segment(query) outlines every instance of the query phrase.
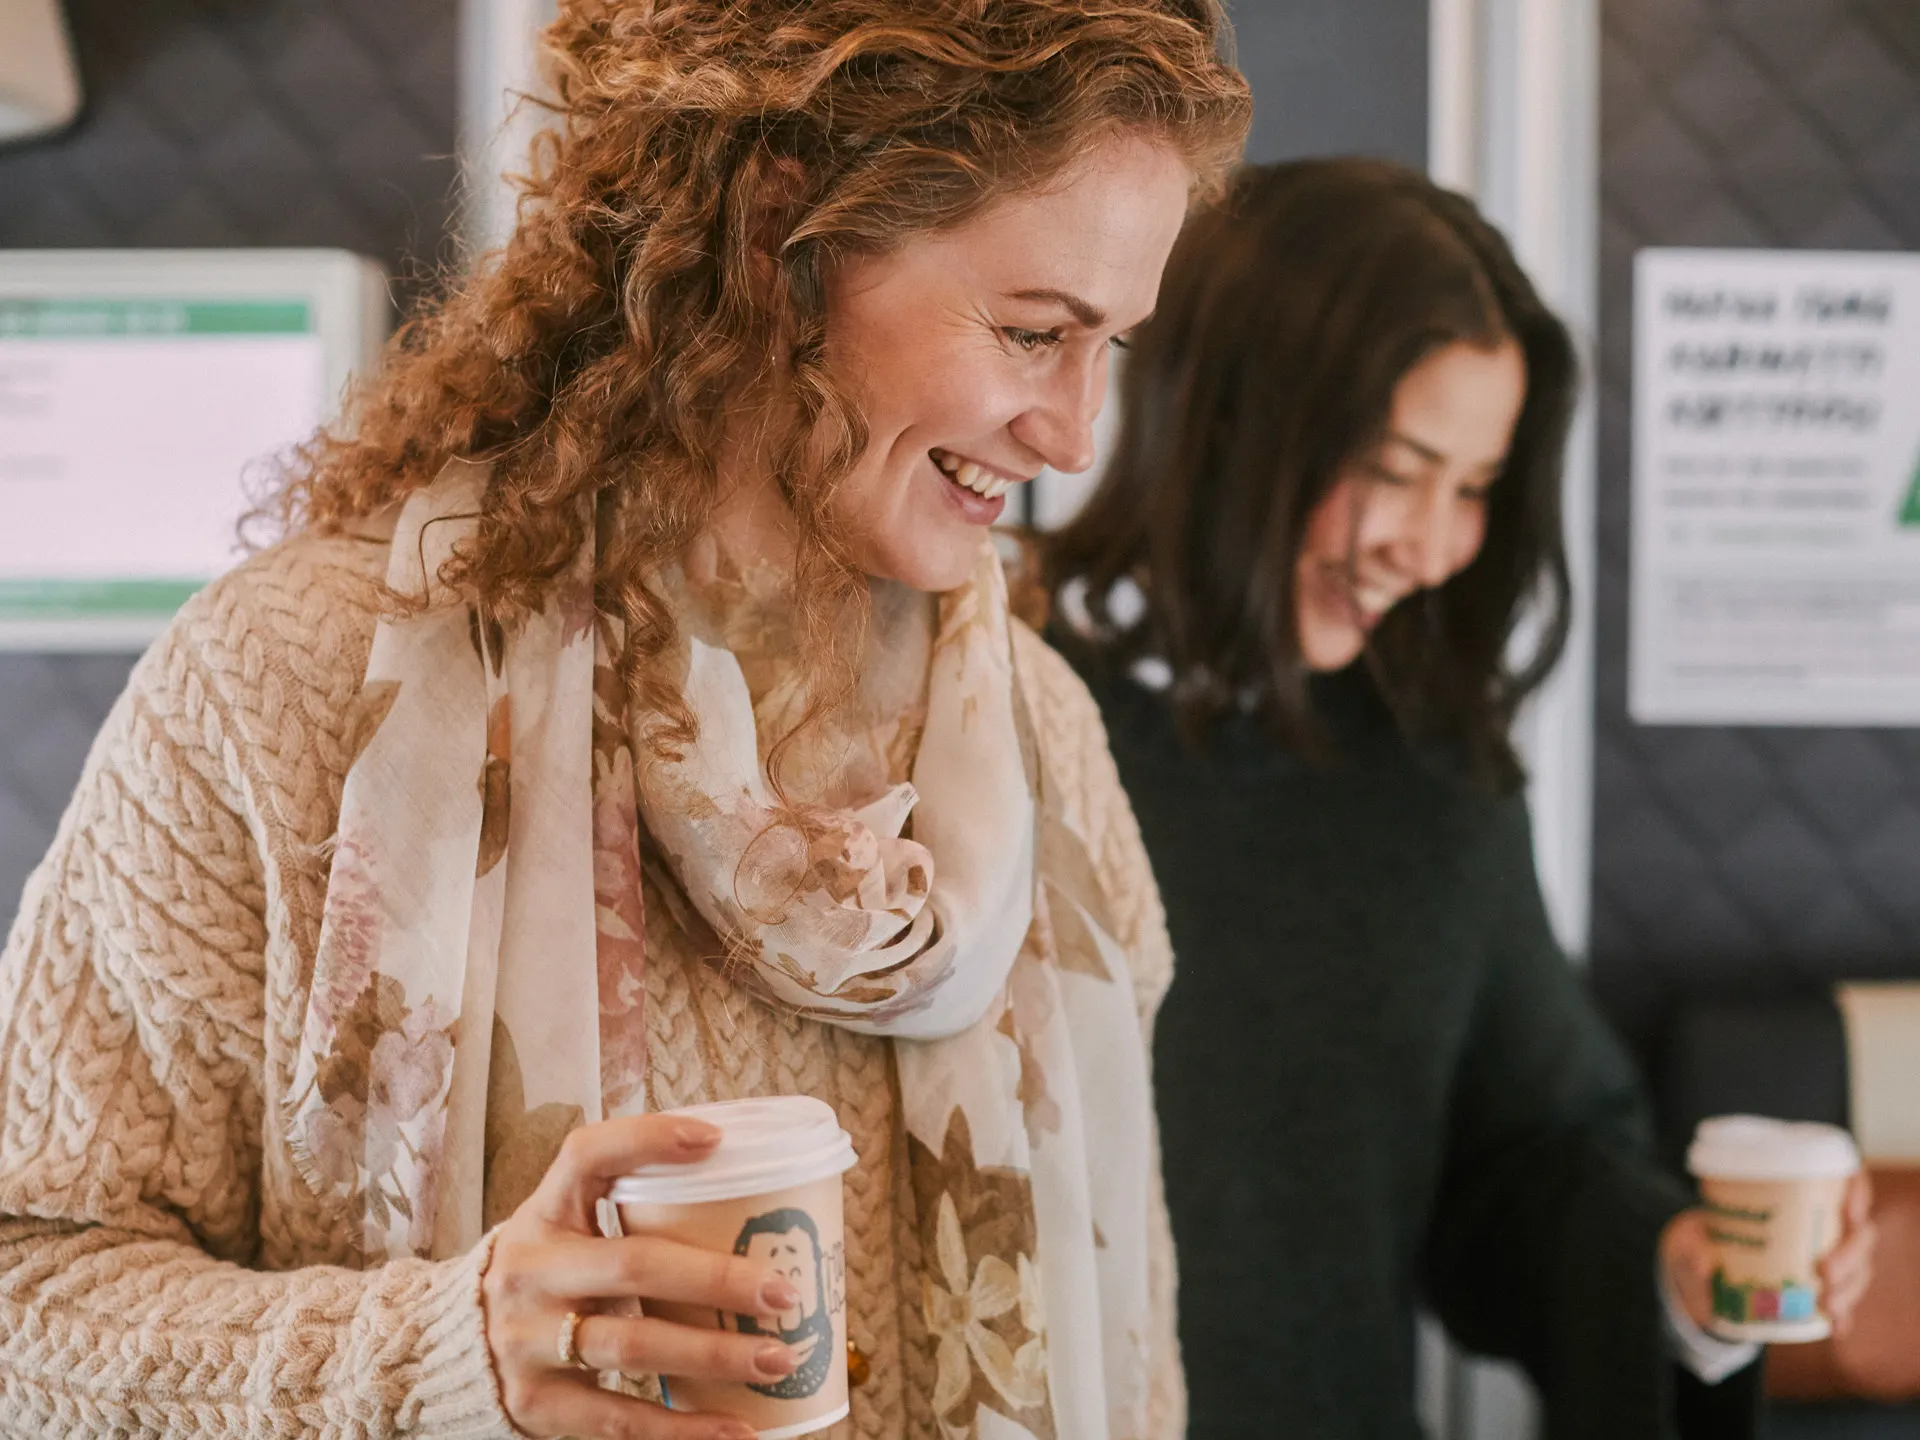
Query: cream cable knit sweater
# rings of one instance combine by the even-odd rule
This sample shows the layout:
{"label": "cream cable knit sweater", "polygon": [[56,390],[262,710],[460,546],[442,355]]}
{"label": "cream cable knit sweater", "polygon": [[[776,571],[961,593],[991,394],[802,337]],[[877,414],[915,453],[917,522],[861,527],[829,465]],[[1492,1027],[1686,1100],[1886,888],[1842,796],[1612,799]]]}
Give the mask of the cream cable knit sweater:
{"label": "cream cable knit sweater", "polygon": [[[487,1355],[479,1285],[490,1244],[450,1262],[399,1261],[365,1273],[345,1268],[345,1226],[306,1191],[289,1160],[281,1106],[297,1053],[357,692],[374,629],[382,549],[358,541],[302,538],[252,561],[200,594],[140,664],[100,735],[50,854],[31,880],[0,964],[0,1434],[7,1436],[512,1436]],[[666,935],[649,953],[648,1022],[655,1107],[762,1093],[810,1093],[836,1106],[862,1157],[849,1179],[850,1330],[873,1364],[842,1435],[935,1440],[932,1357],[921,1312],[921,1250],[906,1189],[887,1042],[778,1015],[678,955]],[[1015,659],[1047,758],[1089,836],[1131,959],[1145,1040],[1172,964],[1156,889],[1091,700],[1058,656],[1020,628]],[[1157,1195],[1153,1440],[1181,1434],[1185,1407],[1174,1337],[1172,1247]]]}

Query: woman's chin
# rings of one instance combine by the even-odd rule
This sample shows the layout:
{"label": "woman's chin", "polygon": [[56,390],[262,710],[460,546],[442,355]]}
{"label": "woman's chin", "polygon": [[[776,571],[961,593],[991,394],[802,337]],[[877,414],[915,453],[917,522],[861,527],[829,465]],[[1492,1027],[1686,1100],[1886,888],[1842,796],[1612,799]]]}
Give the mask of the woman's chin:
{"label": "woman's chin", "polygon": [[916,591],[940,593],[960,588],[971,578],[979,546],[987,532],[982,528],[970,527],[950,539],[944,536],[938,546],[923,545],[880,550],[862,557],[861,566],[872,577],[894,582]]}
{"label": "woman's chin", "polygon": [[1345,669],[1360,657],[1366,647],[1366,633],[1358,627],[1345,624],[1310,625],[1303,627],[1300,643],[1301,658],[1307,669],[1317,673],[1330,673]]}

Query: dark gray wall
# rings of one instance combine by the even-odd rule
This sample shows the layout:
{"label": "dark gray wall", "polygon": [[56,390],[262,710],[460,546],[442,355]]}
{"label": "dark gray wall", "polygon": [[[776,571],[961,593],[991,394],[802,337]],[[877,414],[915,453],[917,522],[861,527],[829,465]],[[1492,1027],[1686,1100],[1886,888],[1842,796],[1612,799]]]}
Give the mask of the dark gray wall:
{"label": "dark gray wall", "polygon": [[[50,141],[0,152],[0,247],[338,246],[373,256],[400,278],[401,300],[441,258],[454,178],[457,0],[72,0],[68,7],[88,105],[76,128]],[[96,730],[123,683],[132,656],[0,655],[0,930],[10,923],[25,876],[44,851]]]}
{"label": "dark gray wall", "polygon": [[75,128],[47,142],[0,151],[0,247],[318,245],[348,248],[410,273],[417,254],[430,266],[440,254],[454,172],[457,0],[67,0],[87,107]]}
{"label": "dark gray wall", "polygon": [[1254,91],[1255,117],[1247,158],[1262,162],[1315,154],[1363,154],[1389,158],[1424,169],[1427,154],[1428,0],[1227,0],[1238,42],[1238,57]]}
{"label": "dark gray wall", "polygon": [[1762,995],[1818,990],[1839,977],[1920,976],[1920,731],[1893,729],[1739,729],[1635,726],[1626,716],[1632,253],[1644,245],[1873,249],[1920,249],[1920,2],[1897,0],[1604,0],[1600,540],[1593,958],[1595,986],[1623,1029],[1650,1060],[1681,997]]}

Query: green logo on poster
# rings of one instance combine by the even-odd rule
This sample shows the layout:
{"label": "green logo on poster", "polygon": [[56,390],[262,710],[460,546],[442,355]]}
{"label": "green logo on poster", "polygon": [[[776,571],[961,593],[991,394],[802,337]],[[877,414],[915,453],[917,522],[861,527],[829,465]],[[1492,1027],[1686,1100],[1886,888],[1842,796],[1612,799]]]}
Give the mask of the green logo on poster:
{"label": "green logo on poster", "polygon": [[1914,470],[1899,517],[1899,522],[1902,527],[1920,527],[1920,458],[1917,458]]}

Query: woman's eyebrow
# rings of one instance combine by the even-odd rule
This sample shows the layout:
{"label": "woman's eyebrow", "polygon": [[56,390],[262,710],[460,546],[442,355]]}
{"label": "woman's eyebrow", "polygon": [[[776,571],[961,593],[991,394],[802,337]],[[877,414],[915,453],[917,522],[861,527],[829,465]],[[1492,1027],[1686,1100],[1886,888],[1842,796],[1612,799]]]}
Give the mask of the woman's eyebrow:
{"label": "woman's eyebrow", "polygon": [[1083,298],[1066,291],[1054,288],[1033,288],[1008,293],[1007,298],[1016,300],[1055,303],[1069,312],[1078,323],[1089,329],[1098,329],[1106,323],[1107,317],[1104,311]]}

